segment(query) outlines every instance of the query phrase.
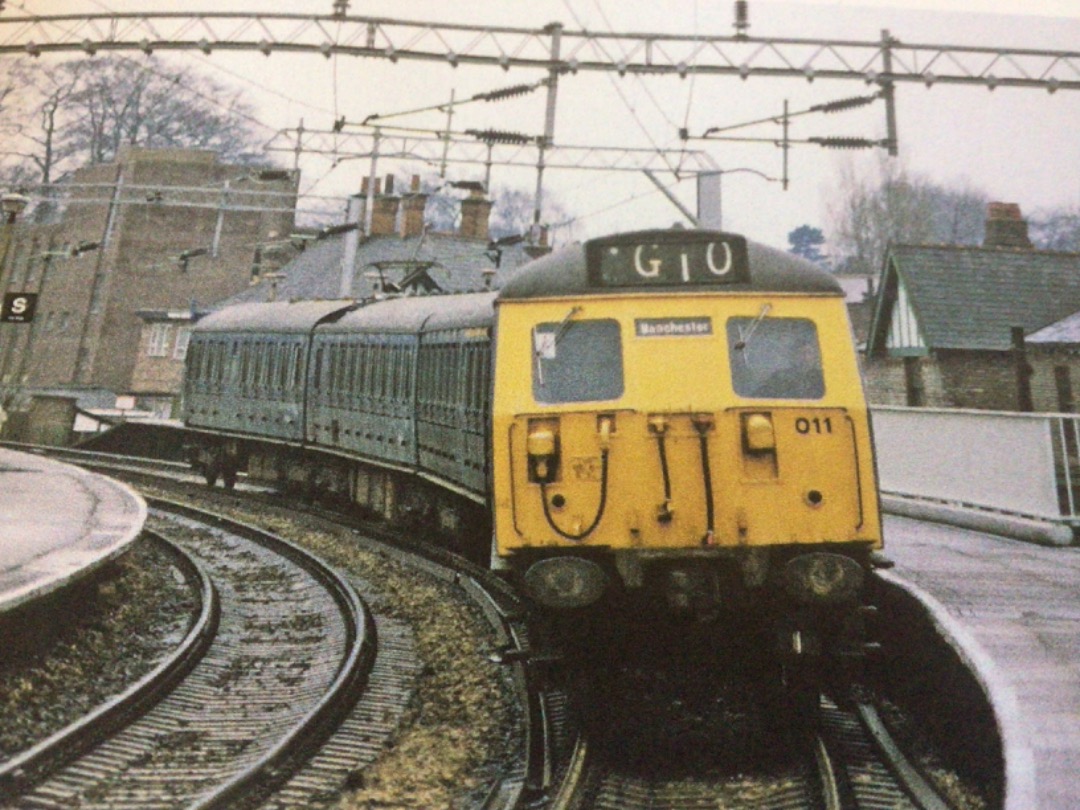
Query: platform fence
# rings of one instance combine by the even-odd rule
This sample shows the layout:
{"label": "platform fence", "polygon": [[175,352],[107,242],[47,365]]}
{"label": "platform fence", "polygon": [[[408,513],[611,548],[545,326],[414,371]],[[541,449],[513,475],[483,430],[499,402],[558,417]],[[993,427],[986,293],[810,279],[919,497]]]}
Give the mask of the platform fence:
{"label": "platform fence", "polygon": [[930,500],[1075,525],[1080,525],[1080,415],[1053,413],[1020,413],[951,409],[875,407],[871,408],[881,490],[885,494]]}

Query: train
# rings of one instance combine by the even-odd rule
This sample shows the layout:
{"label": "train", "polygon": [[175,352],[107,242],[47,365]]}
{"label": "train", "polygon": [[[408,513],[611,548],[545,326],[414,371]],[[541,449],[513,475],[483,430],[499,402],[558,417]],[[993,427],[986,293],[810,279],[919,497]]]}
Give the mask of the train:
{"label": "train", "polygon": [[771,611],[790,650],[799,653],[838,643],[861,605],[883,534],[870,421],[843,291],[833,276],[810,262],[733,233],[675,228],[620,233],[566,246],[524,265],[497,290],[449,295],[402,295],[362,301],[288,301],[233,305],[202,318],[192,330],[182,399],[193,464],[210,482],[233,486],[238,475],[345,501],[382,517],[419,526],[507,574],[544,608],[575,611],[630,598],[662,609],[701,616],[727,609]]}

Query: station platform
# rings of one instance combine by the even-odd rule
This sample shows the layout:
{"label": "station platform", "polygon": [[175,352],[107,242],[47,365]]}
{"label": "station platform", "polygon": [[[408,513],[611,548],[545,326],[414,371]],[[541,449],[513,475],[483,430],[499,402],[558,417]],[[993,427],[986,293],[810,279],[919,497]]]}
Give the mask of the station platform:
{"label": "station platform", "polygon": [[955,527],[890,516],[885,519],[886,554],[897,566],[881,576],[914,594],[927,607],[939,630],[975,673],[992,702],[1002,740],[1006,771],[1005,810],[1070,810],[1080,803],[1080,547],[1046,547]]}
{"label": "station platform", "polygon": [[80,579],[123,552],[139,535],[147,518],[146,504],[136,492],[124,484],[73,466],[39,456],[0,448],[0,615],[52,593]]}

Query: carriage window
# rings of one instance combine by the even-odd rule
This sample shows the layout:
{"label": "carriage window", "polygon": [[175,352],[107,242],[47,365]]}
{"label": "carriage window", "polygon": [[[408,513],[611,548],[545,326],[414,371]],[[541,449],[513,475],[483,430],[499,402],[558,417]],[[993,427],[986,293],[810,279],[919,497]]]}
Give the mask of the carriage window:
{"label": "carriage window", "polygon": [[569,314],[564,321],[538,324],[533,331],[533,395],[538,402],[549,403],[578,402],[616,399],[623,394],[623,366],[619,323],[614,320],[572,321]]}
{"label": "carriage window", "polygon": [[324,350],[321,346],[316,349],[315,356],[314,368],[312,377],[315,390],[322,389],[323,357]]}
{"label": "carriage window", "polygon": [[293,348],[293,360],[291,374],[290,385],[297,386],[304,380],[304,370],[305,356],[302,347],[298,345]]}
{"label": "carriage window", "polygon": [[811,320],[801,319],[764,317],[764,313],[757,318],[732,318],[727,321],[728,352],[734,390],[740,396],[754,398],[804,399],[821,399],[825,391],[820,349],[815,325]]}

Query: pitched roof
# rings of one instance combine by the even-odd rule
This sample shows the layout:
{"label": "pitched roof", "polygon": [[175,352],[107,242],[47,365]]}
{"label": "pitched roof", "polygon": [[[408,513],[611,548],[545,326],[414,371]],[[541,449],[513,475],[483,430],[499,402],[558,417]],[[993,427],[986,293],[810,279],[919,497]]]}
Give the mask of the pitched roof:
{"label": "pitched roof", "polygon": [[1080,344],[1080,311],[1035,332],[1026,337],[1026,342],[1030,344],[1053,345],[1071,345]]}
{"label": "pitched roof", "polygon": [[[428,233],[423,238],[416,236],[404,238],[395,234],[372,236],[359,242],[354,268],[351,297],[358,300],[372,297],[376,290],[380,265],[386,281],[399,282],[411,266],[430,266],[429,274],[444,292],[480,291],[486,288],[489,280],[484,271],[495,269],[492,259],[486,254],[488,242],[450,234]],[[276,300],[317,300],[340,298],[341,266],[347,234],[337,234],[331,237],[313,242],[300,254],[280,270],[285,275],[276,282]],[[519,267],[532,259],[520,244],[503,247],[500,264],[490,286],[497,287]],[[214,305],[215,309],[234,304],[270,301],[271,283],[265,279],[251,287]]]}
{"label": "pitched roof", "polygon": [[923,246],[891,245],[886,257],[877,308],[870,336],[870,351],[883,351],[900,283],[906,291],[928,349],[1006,350],[1011,347],[1011,328],[1022,327],[1027,335],[1080,311],[1080,254],[1018,249],[947,246]]}

